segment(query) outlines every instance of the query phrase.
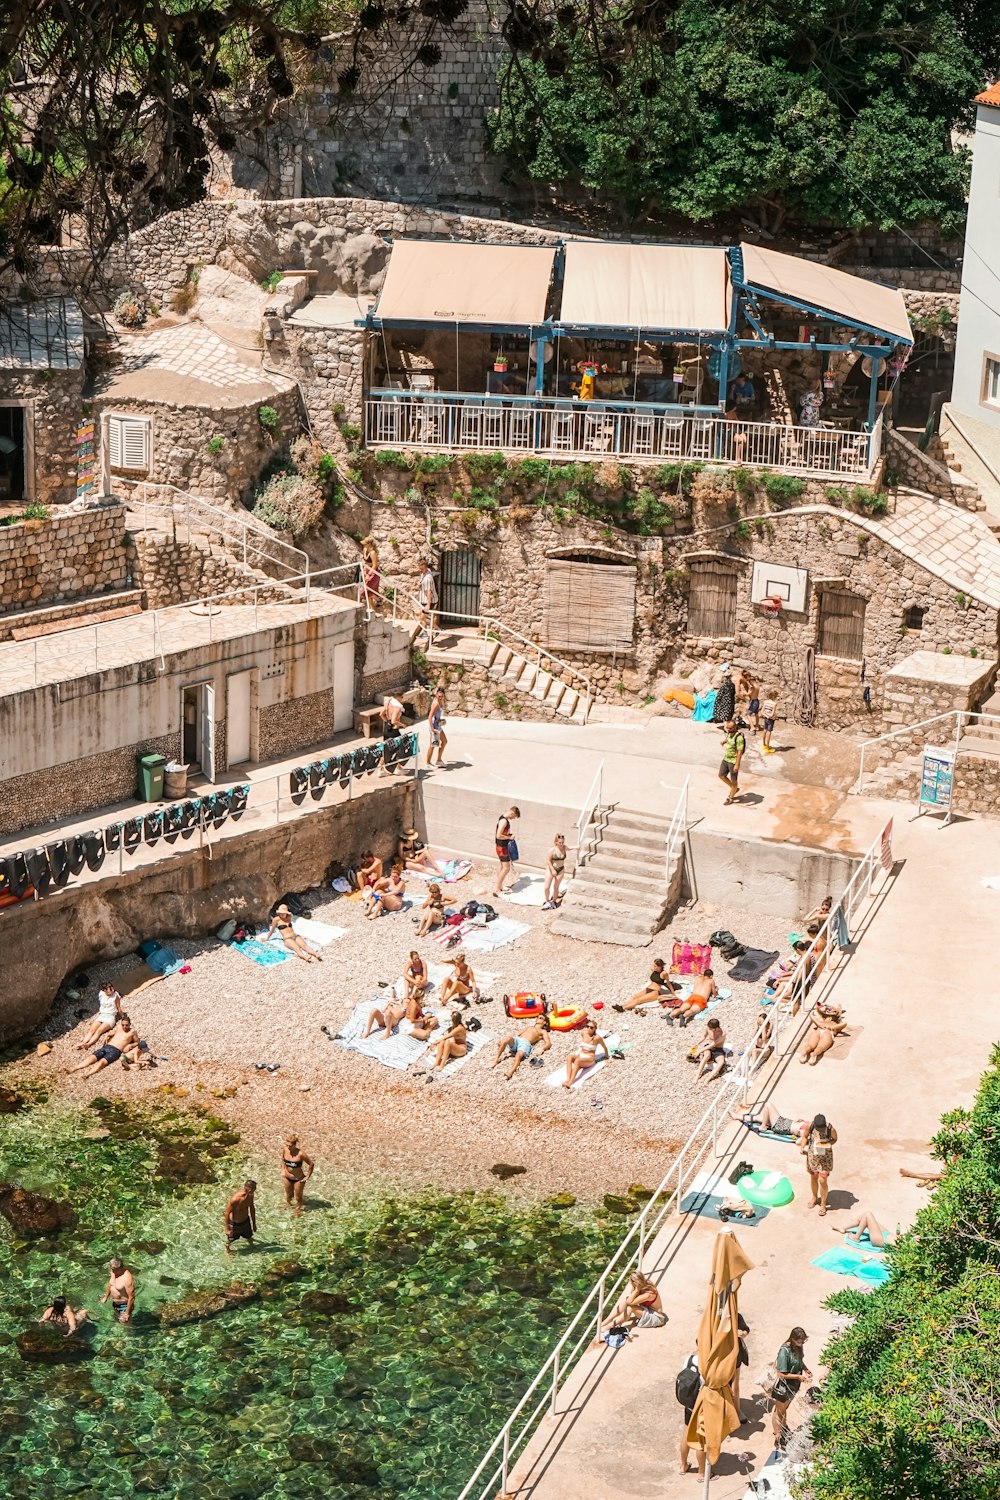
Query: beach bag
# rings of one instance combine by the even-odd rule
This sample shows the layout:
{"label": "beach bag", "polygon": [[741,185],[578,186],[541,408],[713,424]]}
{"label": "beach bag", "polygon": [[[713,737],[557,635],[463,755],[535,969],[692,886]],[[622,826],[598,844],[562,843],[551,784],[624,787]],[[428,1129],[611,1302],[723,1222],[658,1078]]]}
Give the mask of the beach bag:
{"label": "beach bag", "polygon": [[710,945],[716,948],[724,949],[736,943],[736,938],[730,931],[723,929],[719,929],[712,933],[709,940]]}
{"label": "beach bag", "polygon": [[616,1350],[623,1346],[629,1339],[629,1331],[626,1325],[614,1325],[603,1335],[603,1339],[609,1349]]}
{"label": "beach bag", "polygon": [[519,861],[519,851],[517,843],[515,839],[511,838],[508,844],[508,857],[511,863]]}
{"label": "beach bag", "polygon": [[231,919],[224,922],[216,932],[216,935],[219,940],[225,943],[231,942],[236,932],[237,924],[235,920]]}
{"label": "beach bag", "polygon": [[776,1362],[772,1361],[767,1366],[763,1374],[758,1378],[758,1385],[766,1396],[773,1398],[775,1390],[781,1381],[781,1375],[777,1369]]}
{"label": "beach bag", "polygon": [[742,1178],[752,1173],[754,1169],[753,1164],[745,1161],[740,1161],[728,1179],[730,1184],[736,1186]]}
{"label": "beach bag", "polygon": [[693,1353],[688,1359],[685,1365],[677,1375],[675,1382],[675,1395],[679,1404],[686,1409],[693,1407],[702,1383],[701,1375],[695,1363],[696,1357]]}
{"label": "beach bag", "polygon": [[728,961],[734,961],[743,957],[747,951],[746,946],[735,940],[733,942],[720,949],[721,956]]}
{"label": "beach bag", "polygon": [[493,907],[487,903],[476,903],[476,916],[479,921],[484,924],[497,920],[499,915]]}

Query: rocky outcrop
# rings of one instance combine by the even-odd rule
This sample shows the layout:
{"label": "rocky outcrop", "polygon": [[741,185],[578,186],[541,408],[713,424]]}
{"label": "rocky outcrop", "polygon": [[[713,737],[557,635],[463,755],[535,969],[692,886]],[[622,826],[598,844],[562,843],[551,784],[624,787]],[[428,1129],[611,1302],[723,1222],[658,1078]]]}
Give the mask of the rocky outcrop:
{"label": "rocky outcrop", "polygon": [[75,1225],[77,1221],[76,1215],[69,1203],[49,1199],[40,1194],[25,1190],[12,1184],[1,1184],[0,1189],[0,1213],[6,1218],[17,1236],[28,1238],[45,1236]]}
{"label": "rocky outcrop", "polygon": [[17,1112],[24,1106],[24,1101],[21,1095],[10,1089],[3,1087],[0,1091],[0,1114],[12,1114]]}
{"label": "rocky outcrop", "polygon": [[174,1327],[205,1321],[253,1302],[260,1297],[259,1288],[240,1282],[233,1282],[229,1286],[212,1290],[196,1290],[176,1302],[165,1304],[159,1309],[159,1319],[162,1327]]}
{"label": "rocky outcrop", "polygon": [[88,1343],[80,1334],[67,1336],[48,1324],[41,1324],[24,1331],[16,1336],[15,1343],[20,1359],[30,1363],[59,1364],[74,1363],[86,1358],[92,1352]]}

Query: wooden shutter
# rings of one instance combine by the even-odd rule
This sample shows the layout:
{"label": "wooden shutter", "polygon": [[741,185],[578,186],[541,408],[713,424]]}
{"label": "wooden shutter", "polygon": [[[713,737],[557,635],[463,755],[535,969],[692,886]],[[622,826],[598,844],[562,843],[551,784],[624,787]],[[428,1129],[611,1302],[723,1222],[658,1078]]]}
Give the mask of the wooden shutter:
{"label": "wooden shutter", "polygon": [[111,416],[108,420],[109,467],[141,472],[146,472],[149,466],[150,434],[150,424],[149,419]]}
{"label": "wooden shutter", "polygon": [[543,640],[550,647],[593,653],[624,653],[632,649],[635,611],[636,570],[633,565],[584,562],[549,558],[546,563]]}
{"label": "wooden shutter", "polygon": [[737,591],[739,574],[736,569],[723,563],[709,562],[690,562],[690,584],[687,626],[687,634],[698,637],[731,637],[735,632],[737,608]]}
{"label": "wooden shutter", "polygon": [[820,655],[859,661],[863,655],[865,600],[861,597],[835,590],[823,589],[819,597],[819,617],[817,651]]}

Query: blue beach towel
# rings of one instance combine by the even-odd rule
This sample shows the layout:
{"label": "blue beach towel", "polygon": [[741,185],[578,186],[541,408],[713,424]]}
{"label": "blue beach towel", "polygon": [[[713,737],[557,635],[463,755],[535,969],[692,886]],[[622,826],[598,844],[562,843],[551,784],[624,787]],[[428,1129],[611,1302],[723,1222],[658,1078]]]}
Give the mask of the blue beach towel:
{"label": "blue beach towel", "polygon": [[692,722],[710,722],[714,711],[716,696],[716,689],[711,689],[704,694],[696,697],[695,704],[692,714]]}
{"label": "blue beach towel", "polygon": [[258,965],[268,967],[285,962],[291,955],[287,948],[263,943],[256,939],[247,939],[241,942],[232,942],[231,947]]}
{"label": "blue beach towel", "polygon": [[[813,1266],[841,1275],[856,1277],[873,1286],[883,1286],[890,1278],[891,1272],[882,1259],[866,1259],[864,1254],[841,1248],[833,1248],[812,1261]],[[868,1254],[880,1255],[880,1252],[869,1249]]]}

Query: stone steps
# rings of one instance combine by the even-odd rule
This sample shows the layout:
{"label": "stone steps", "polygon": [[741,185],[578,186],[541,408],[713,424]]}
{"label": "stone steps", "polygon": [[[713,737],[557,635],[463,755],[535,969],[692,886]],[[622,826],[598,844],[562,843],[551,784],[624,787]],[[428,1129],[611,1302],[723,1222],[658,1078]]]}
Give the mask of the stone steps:
{"label": "stone steps", "polygon": [[671,820],[637,810],[617,807],[601,811],[592,831],[596,840],[593,854],[574,874],[552,928],[554,934],[633,947],[648,946],[666,918],[671,882],[665,869],[665,838]]}
{"label": "stone steps", "polygon": [[141,613],[141,592],[136,588],[97,594],[81,599],[35,609],[21,610],[0,616],[0,640],[23,641]]}

